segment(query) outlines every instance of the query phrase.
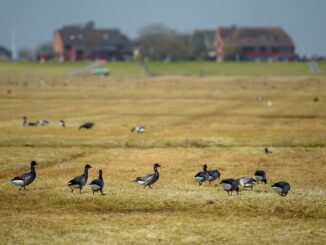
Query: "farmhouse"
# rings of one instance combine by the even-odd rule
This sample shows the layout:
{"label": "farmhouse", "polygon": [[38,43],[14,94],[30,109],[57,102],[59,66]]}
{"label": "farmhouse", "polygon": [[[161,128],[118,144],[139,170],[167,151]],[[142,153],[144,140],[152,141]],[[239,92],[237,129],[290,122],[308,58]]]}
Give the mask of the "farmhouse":
{"label": "farmhouse", "polygon": [[130,55],[128,38],[117,29],[95,29],[93,21],[82,25],[65,26],[54,33],[53,42],[53,48],[56,58],[63,60],[76,60],[93,59],[116,60],[120,60],[127,59]]}
{"label": "farmhouse", "polygon": [[266,61],[280,60],[282,61],[293,60],[295,57],[295,49],[293,41],[287,33],[281,28],[245,28],[233,26],[229,28],[219,28],[216,34],[215,41],[216,53],[216,57],[221,60],[223,59],[230,60]]}

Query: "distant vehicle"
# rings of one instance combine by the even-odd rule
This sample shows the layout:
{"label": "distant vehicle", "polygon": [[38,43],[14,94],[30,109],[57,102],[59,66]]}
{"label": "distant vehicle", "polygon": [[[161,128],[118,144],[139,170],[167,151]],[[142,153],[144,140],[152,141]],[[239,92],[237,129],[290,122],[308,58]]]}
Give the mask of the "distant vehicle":
{"label": "distant vehicle", "polygon": [[91,72],[92,72],[93,75],[99,75],[108,76],[110,73],[109,69],[105,68],[93,68]]}

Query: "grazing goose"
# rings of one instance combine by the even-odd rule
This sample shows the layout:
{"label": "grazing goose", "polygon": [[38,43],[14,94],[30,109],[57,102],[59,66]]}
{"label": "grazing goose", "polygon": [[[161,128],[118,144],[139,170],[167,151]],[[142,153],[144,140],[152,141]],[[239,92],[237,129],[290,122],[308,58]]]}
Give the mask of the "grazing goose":
{"label": "grazing goose", "polygon": [[157,163],[155,163],[154,166],[154,174],[148,174],[142,177],[138,177],[134,180],[132,181],[140,185],[144,185],[144,189],[147,185],[150,189],[151,187],[151,185],[155,183],[159,178],[159,173],[157,169],[158,167],[162,167]]}
{"label": "grazing goose", "polygon": [[270,154],[274,152],[271,151],[266,147],[264,150],[266,154]]}
{"label": "grazing goose", "polygon": [[92,191],[93,191],[93,196],[95,191],[96,192],[100,191],[102,195],[105,195],[102,190],[104,186],[104,182],[102,176],[102,171],[100,168],[99,172],[99,176],[98,179],[94,179],[89,185]]}
{"label": "grazing goose", "polygon": [[199,184],[199,186],[202,185],[203,182],[209,180],[209,174],[207,170],[207,165],[205,165],[207,164],[203,165],[203,171],[198,172],[194,177],[195,181],[197,181]]}
{"label": "grazing goose", "polygon": [[230,178],[232,179],[225,179],[220,182],[220,187],[221,185],[223,189],[227,192],[228,192],[228,196],[231,191],[231,196],[233,191],[236,191],[238,195],[239,189],[239,180],[234,179]]}
{"label": "grazing goose", "polygon": [[62,127],[66,127],[65,122],[64,120],[59,120],[58,125]]}
{"label": "grazing goose", "polygon": [[31,172],[25,173],[16,177],[11,180],[11,184],[12,183],[16,185],[21,187],[20,188],[19,190],[20,192],[21,188],[24,188],[25,191],[27,189],[24,187],[32,183],[36,177],[35,165],[37,165],[36,161],[31,161],[30,166],[31,164]]}
{"label": "grazing goose", "polygon": [[256,170],[255,174],[254,175],[257,182],[257,183],[261,182],[265,182],[263,183],[267,184],[267,180],[265,171],[263,170]]}
{"label": "grazing goose", "polygon": [[86,164],[84,169],[84,173],[81,175],[76,177],[68,182],[68,187],[72,188],[71,189],[71,192],[73,192],[73,189],[80,189],[80,194],[81,192],[81,190],[86,183],[87,183],[88,175],[88,169],[91,168],[93,168],[88,164]]}
{"label": "grazing goose", "polygon": [[244,176],[246,177],[241,177],[239,180],[239,184],[244,188],[251,188],[252,191],[254,185],[256,185],[256,180],[253,178],[249,176]]}
{"label": "grazing goose", "polygon": [[208,170],[208,175],[209,175],[208,179],[210,186],[211,184],[211,182],[216,180],[217,178],[220,179],[220,175],[221,175],[219,171],[217,170]]}
{"label": "grazing goose", "polygon": [[81,129],[83,128],[87,129],[91,129],[96,125],[92,122],[87,122],[83,124],[78,128]]}
{"label": "grazing goose", "polygon": [[23,118],[23,126],[26,127],[32,127],[37,126],[37,123],[33,122],[29,122],[28,123],[27,118],[25,115]]}
{"label": "grazing goose", "polygon": [[135,126],[137,127],[133,127],[131,130],[131,132],[144,133],[146,129],[144,126]]}
{"label": "grazing goose", "polygon": [[49,121],[45,120],[39,120],[41,121],[37,121],[37,124],[41,126],[47,126],[49,123]]}
{"label": "grazing goose", "polygon": [[279,181],[281,182],[278,182],[274,184],[273,184],[271,188],[280,195],[282,196],[286,196],[290,189],[290,185],[289,183],[284,181]]}

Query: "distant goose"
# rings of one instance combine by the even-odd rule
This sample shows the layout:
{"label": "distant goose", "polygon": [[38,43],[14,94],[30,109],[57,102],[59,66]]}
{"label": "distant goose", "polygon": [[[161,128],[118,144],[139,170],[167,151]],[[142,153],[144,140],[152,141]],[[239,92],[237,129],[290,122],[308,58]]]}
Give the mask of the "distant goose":
{"label": "distant goose", "polygon": [[217,170],[209,170],[207,171],[209,176],[208,179],[210,185],[211,183],[212,182],[216,180],[216,179],[220,179],[220,175],[221,175],[219,171]]}
{"label": "distant goose", "polygon": [[45,126],[49,125],[49,121],[45,120],[39,120],[41,121],[37,121],[37,124],[41,126]]}
{"label": "distant goose", "polygon": [[264,150],[266,154],[270,154],[274,152],[271,151],[266,147]]}
{"label": "distant goose", "polygon": [[249,176],[244,176],[246,177],[241,177],[239,180],[239,184],[244,188],[251,188],[252,191],[254,185],[256,185],[256,180],[253,178]]}
{"label": "distant goose", "polygon": [[282,196],[286,196],[290,189],[291,188],[289,183],[284,181],[279,181],[281,182],[278,182],[274,184],[273,184],[271,188],[280,195]]}
{"label": "distant goose", "polygon": [[255,174],[254,175],[257,182],[257,183],[261,182],[265,182],[263,183],[267,184],[267,180],[265,171],[263,170],[256,170]]}
{"label": "distant goose", "polygon": [[144,126],[135,126],[137,127],[133,127],[131,130],[131,132],[144,133],[146,129]]}
{"label": "distant goose", "polygon": [[202,183],[208,180],[209,180],[209,174],[207,170],[207,165],[205,165],[207,164],[203,165],[203,171],[198,172],[194,177],[195,181],[197,181],[199,184],[199,186],[203,184]]}
{"label": "distant goose", "polygon": [[58,125],[62,127],[66,127],[65,122],[64,120],[59,120]]}
{"label": "distant goose", "polygon": [[87,182],[88,176],[88,169],[91,168],[93,168],[88,164],[86,164],[84,169],[84,173],[81,175],[76,177],[68,182],[68,187],[72,188],[71,189],[71,192],[73,192],[73,189],[80,189],[80,194],[83,187]]}
{"label": "distant goose", "polygon": [[32,183],[36,177],[35,165],[37,165],[36,161],[31,161],[30,166],[31,164],[31,172],[25,173],[16,177],[11,180],[11,183],[15,185],[20,186],[20,190],[19,188],[20,191],[23,187],[25,191],[27,189],[24,187]]}
{"label": "distant goose", "polygon": [[102,176],[102,171],[100,168],[99,172],[99,176],[98,179],[94,179],[89,185],[94,195],[94,192],[96,192],[100,191],[102,195],[105,195],[102,190],[104,186],[104,182]]}
{"label": "distant goose", "polygon": [[155,183],[159,178],[159,173],[157,169],[157,168],[161,166],[157,163],[155,163],[154,166],[154,174],[149,174],[145,175],[142,177],[138,177],[134,180],[132,181],[140,185],[144,185],[144,189],[147,185],[150,189],[151,187],[151,185]]}
{"label": "distant goose", "polygon": [[225,179],[220,182],[220,187],[221,185],[223,189],[227,192],[228,192],[228,196],[231,191],[231,196],[233,191],[236,191],[238,195],[239,189],[239,180],[234,179],[230,178],[232,179]]}
{"label": "distant goose", "polygon": [[28,123],[27,118],[25,115],[23,118],[23,126],[26,127],[32,127],[37,126],[37,123],[33,122],[29,122]]}
{"label": "distant goose", "polygon": [[92,122],[87,122],[83,124],[78,128],[81,129],[83,128],[87,129],[91,129],[96,125]]}

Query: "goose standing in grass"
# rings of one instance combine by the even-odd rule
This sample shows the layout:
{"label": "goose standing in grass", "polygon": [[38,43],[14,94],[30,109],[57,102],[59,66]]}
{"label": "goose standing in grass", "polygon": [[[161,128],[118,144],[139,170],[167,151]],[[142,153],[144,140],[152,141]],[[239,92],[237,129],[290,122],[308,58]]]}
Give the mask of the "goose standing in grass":
{"label": "goose standing in grass", "polygon": [[102,176],[102,172],[101,168],[99,171],[99,175],[98,179],[94,179],[89,185],[92,191],[93,191],[93,196],[95,191],[96,192],[100,191],[102,195],[105,195],[102,190],[103,190],[104,184],[104,182]]}
{"label": "goose standing in grass", "polygon": [[65,128],[66,127],[65,122],[64,120],[59,120],[58,125],[61,127]]}
{"label": "goose standing in grass", "polygon": [[257,182],[257,183],[261,182],[265,182],[263,183],[267,184],[267,180],[265,171],[263,170],[256,170],[255,174],[254,175]]}
{"label": "goose standing in grass", "polygon": [[80,125],[79,129],[85,128],[86,129],[91,129],[96,125],[92,122],[85,122],[84,124]]}
{"label": "goose standing in grass", "polygon": [[282,196],[286,196],[290,189],[291,188],[289,183],[285,181],[282,181],[278,182],[274,184],[273,184],[271,188],[280,195]]}
{"label": "goose standing in grass", "polygon": [[144,126],[135,126],[137,127],[133,127],[131,130],[131,132],[144,133],[146,129]]}
{"label": "goose standing in grass", "polygon": [[88,178],[88,171],[91,167],[92,168],[89,164],[86,164],[84,169],[84,173],[81,175],[76,177],[68,182],[68,187],[72,188],[71,189],[71,192],[73,192],[73,189],[80,189],[80,194],[83,187],[87,182]]}
{"label": "goose standing in grass", "polygon": [[37,123],[33,122],[29,122],[28,123],[27,118],[25,115],[23,118],[23,126],[26,127],[33,127],[39,125]]}
{"label": "goose standing in grass", "polygon": [[31,167],[31,171],[27,173],[22,174],[16,177],[11,180],[11,183],[15,185],[20,186],[19,192],[23,187],[25,191],[26,190],[25,186],[29,185],[35,180],[36,176],[35,166],[37,165],[36,161],[31,161],[30,165]]}
{"label": "goose standing in grass", "polygon": [[217,170],[209,170],[207,171],[209,176],[208,179],[210,185],[212,184],[210,183],[216,180],[216,179],[220,179],[220,175],[221,175],[219,171]]}
{"label": "goose standing in grass", "polygon": [[251,188],[252,191],[254,185],[256,185],[256,180],[253,178],[249,176],[243,176],[245,177],[241,177],[239,180],[240,187],[241,185],[244,188]]}
{"label": "goose standing in grass", "polygon": [[49,121],[45,120],[41,119],[43,120],[37,121],[37,124],[41,126],[45,126],[49,125]]}
{"label": "goose standing in grass", "polygon": [[195,181],[197,181],[199,184],[199,186],[203,184],[202,183],[208,180],[209,180],[209,174],[207,170],[207,166],[205,163],[203,166],[203,171],[198,172],[194,177]]}
{"label": "goose standing in grass", "polygon": [[239,180],[234,179],[230,178],[231,179],[225,179],[220,182],[220,186],[222,186],[222,187],[228,194],[228,196],[231,191],[231,196],[233,191],[236,191],[238,195],[239,189]]}
{"label": "goose standing in grass", "polygon": [[270,154],[274,152],[271,151],[266,147],[264,150],[266,154]]}
{"label": "goose standing in grass", "polygon": [[159,177],[159,173],[157,169],[158,167],[162,167],[157,163],[155,163],[154,166],[154,172],[153,174],[149,174],[145,175],[142,177],[138,177],[134,180],[132,181],[140,185],[144,185],[144,189],[147,185],[150,189],[151,187],[151,185],[158,181]]}

